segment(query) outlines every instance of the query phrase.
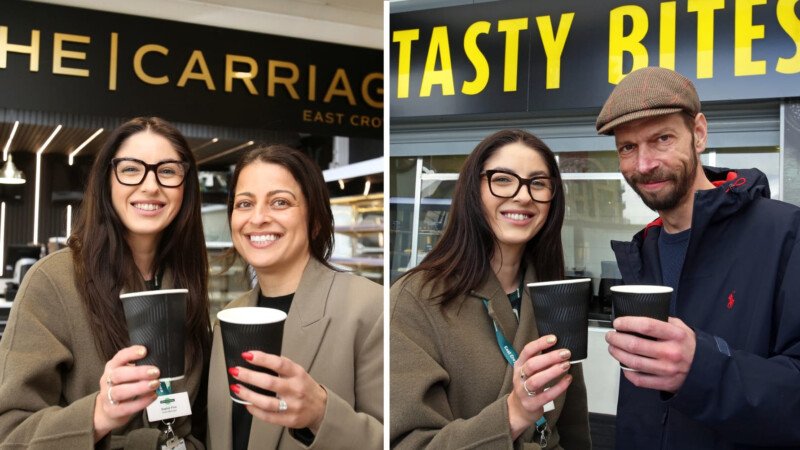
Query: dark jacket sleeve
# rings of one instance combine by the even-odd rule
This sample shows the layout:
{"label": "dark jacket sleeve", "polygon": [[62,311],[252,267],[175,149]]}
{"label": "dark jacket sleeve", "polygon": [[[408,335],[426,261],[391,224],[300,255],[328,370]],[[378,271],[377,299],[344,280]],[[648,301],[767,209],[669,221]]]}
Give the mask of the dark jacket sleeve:
{"label": "dark jacket sleeve", "polygon": [[505,396],[488,405],[476,416],[466,419],[455,419],[450,407],[446,387],[450,376],[441,364],[435,348],[434,330],[411,292],[402,288],[403,283],[397,283],[391,290],[390,346],[391,381],[390,386],[390,446],[399,449],[412,449],[429,448],[444,449],[513,448]]}
{"label": "dark jacket sleeve", "polygon": [[696,329],[697,345],[692,366],[683,386],[676,395],[669,400],[671,406],[712,428],[731,442],[757,446],[800,446],[800,383],[800,239],[796,239],[787,258],[786,269],[774,301],[773,320],[774,339],[768,356],[764,357],[729,347],[723,339]]}

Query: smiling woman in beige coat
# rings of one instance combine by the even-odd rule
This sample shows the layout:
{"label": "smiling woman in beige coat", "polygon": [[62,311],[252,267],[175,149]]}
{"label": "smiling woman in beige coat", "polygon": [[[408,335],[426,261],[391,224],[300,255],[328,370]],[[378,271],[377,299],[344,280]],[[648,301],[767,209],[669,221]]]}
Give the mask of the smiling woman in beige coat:
{"label": "smiling woman in beige coat", "polygon": [[188,449],[203,449],[205,405],[197,402],[210,344],[208,301],[206,288],[208,268],[200,212],[200,190],[194,158],[184,137],[174,126],[158,118],[135,118],[113,131],[95,158],[75,229],[68,248],[51,254],[34,265],[26,275],[15,300],[7,328],[0,342],[0,449],[129,449],[158,450],[167,439],[167,426],[159,421],[150,423],[143,409],[154,400],[160,372],[153,366],[133,366],[134,362],[145,357],[145,347],[130,346],[120,292],[167,288],[188,288],[185,377],[171,385],[174,393],[188,392],[194,415],[176,418],[171,428]]}
{"label": "smiling woman in beige coat", "polygon": [[[235,169],[228,201],[228,214],[235,251],[254,269],[258,284],[252,291],[227,306],[258,306],[282,309],[287,313],[280,356],[251,351],[242,356],[250,362],[247,367],[226,367],[219,327],[215,325],[209,383],[209,444],[212,449],[294,449],[307,448],[330,449],[381,449],[383,437],[383,308],[381,287],[367,279],[333,270],[327,261],[333,247],[333,221],[327,188],[319,168],[301,152],[284,146],[274,146],[251,151],[240,160]],[[261,395],[239,384],[227,385],[226,370],[238,380],[275,392],[277,397]],[[255,365],[277,372],[278,377],[251,370]],[[246,407],[231,401],[230,394],[253,404]]]}
{"label": "smiling woman in beige coat", "polygon": [[[555,344],[555,336],[538,336],[531,301],[524,286],[527,282],[563,279],[564,264],[560,233],[564,215],[564,192],[555,157],[541,140],[522,130],[503,130],[484,139],[467,159],[459,175],[452,202],[449,221],[437,245],[416,268],[393,284],[391,291],[391,381],[390,385],[391,445],[399,449],[433,448],[438,449],[586,449],[590,448],[586,394],[580,365],[569,365],[569,350],[541,353]],[[546,408],[551,401],[554,409]]]}

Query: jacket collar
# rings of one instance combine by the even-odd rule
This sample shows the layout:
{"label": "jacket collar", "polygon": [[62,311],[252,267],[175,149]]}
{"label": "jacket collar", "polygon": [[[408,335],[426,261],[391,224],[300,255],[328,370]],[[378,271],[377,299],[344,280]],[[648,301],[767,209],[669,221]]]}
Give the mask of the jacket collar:
{"label": "jacket collar", "polygon": [[[687,260],[695,245],[701,241],[701,236],[710,223],[726,219],[734,215],[754,201],[762,197],[769,198],[770,192],[766,176],[758,169],[745,169],[735,170],[704,166],[705,175],[717,188],[699,191],[695,193],[692,217],[692,235],[687,252]],[[657,241],[662,228],[662,222],[659,217],[636,234],[631,242],[611,241],[611,245],[616,255],[620,271],[626,284],[645,282],[652,283],[662,283],[660,265],[658,260]]]}

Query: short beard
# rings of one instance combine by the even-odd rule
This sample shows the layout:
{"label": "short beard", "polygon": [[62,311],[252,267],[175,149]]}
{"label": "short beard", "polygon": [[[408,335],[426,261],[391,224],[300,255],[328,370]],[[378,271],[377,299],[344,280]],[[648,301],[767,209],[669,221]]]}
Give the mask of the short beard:
{"label": "short beard", "polygon": [[[698,166],[697,156],[693,154],[689,161],[688,165],[683,165],[683,170],[676,173],[668,173],[663,170],[658,170],[645,175],[636,173],[629,178],[625,177],[627,182],[639,196],[647,207],[654,211],[669,211],[676,207],[686,196],[694,183]],[[659,193],[653,194],[640,191],[637,187],[638,184],[651,182],[654,181],[671,181],[675,187],[671,191],[666,188]],[[695,141],[693,136],[691,149],[693,150],[695,146]]]}

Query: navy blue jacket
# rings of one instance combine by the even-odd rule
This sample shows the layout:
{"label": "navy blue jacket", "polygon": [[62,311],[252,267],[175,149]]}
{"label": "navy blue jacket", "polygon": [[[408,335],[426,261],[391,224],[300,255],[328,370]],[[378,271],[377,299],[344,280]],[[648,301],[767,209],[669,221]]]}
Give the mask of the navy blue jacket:
{"label": "navy blue jacket", "polygon": [[[696,352],[686,380],[676,395],[650,389],[636,388],[621,375],[618,407],[616,443],[618,449],[705,449],[800,448],[800,236],[800,207],[769,199],[769,188],[765,175],[756,169],[734,171],[705,167],[706,175],[719,187],[695,193],[690,239],[672,311],[696,332]],[[662,283],[657,242],[661,227],[659,219],[634,236],[633,242],[611,241],[625,284],[658,284]]]}

